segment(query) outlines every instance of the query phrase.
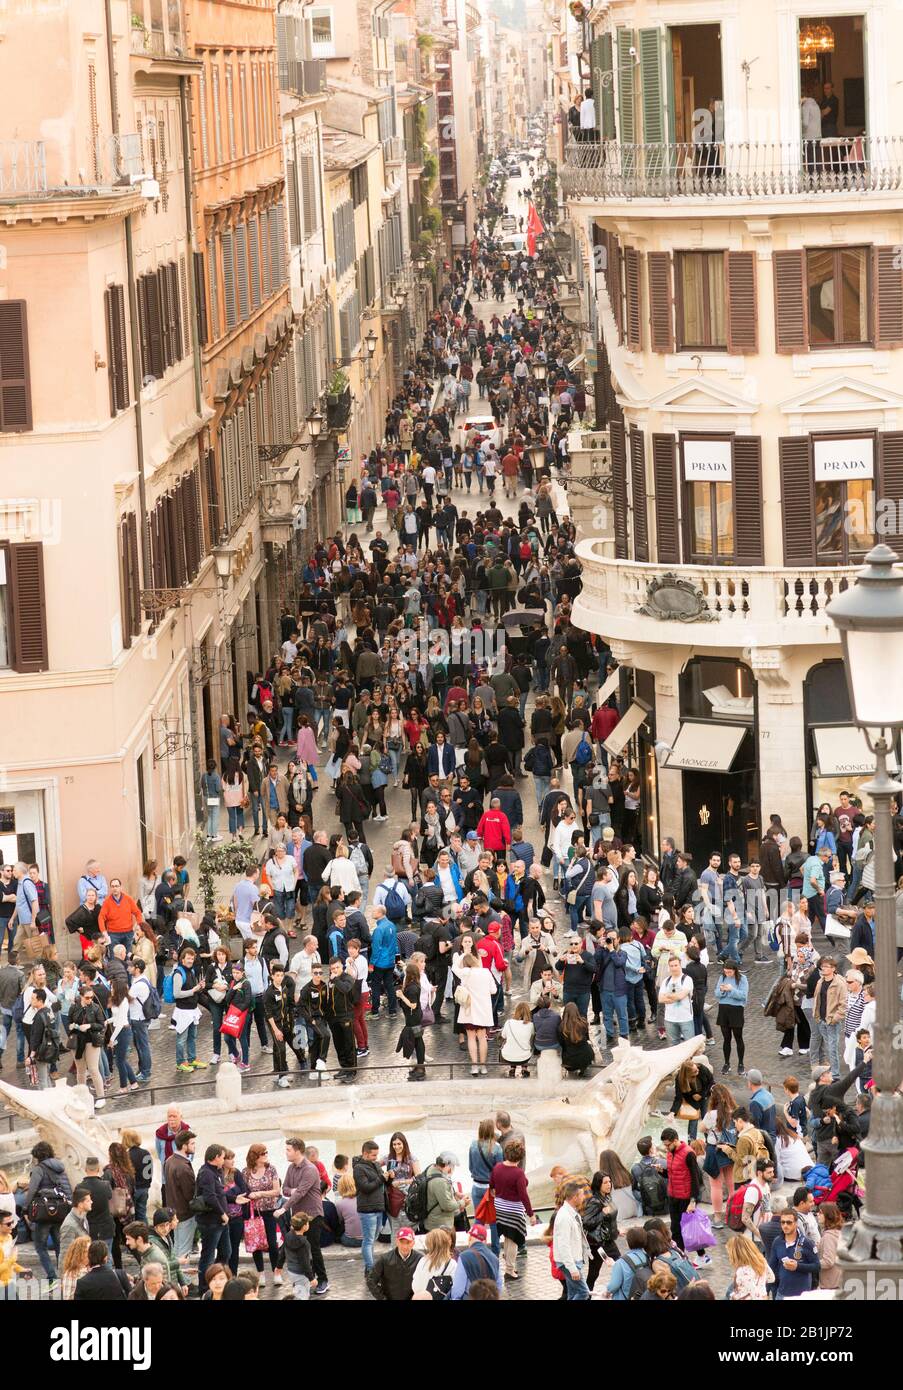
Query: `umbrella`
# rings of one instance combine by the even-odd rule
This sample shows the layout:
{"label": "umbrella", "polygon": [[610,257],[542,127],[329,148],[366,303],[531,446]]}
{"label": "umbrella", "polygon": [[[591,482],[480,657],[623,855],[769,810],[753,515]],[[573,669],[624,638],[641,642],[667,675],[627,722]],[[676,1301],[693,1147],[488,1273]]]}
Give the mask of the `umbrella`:
{"label": "umbrella", "polygon": [[528,628],[545,625],[546,615],[544,609],[522,609],[508,611],[501,617],[506,630],[511,631],[518,628]]}

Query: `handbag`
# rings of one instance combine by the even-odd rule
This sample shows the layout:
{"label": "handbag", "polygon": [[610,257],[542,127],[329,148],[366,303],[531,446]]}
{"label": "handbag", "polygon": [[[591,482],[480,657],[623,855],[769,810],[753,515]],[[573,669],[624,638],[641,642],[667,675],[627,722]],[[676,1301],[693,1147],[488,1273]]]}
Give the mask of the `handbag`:
{"label": "handbag", "polygon": [[427,1006],[422,1008],[421,1012],[423,1025],[432,1025],[435,1021],[434,1012],[431,1006]]}
{"label": "handbag", "polygon": [[248,1010],[239,1010],[235,1004],[230,1004],[220,1027],[221,1034],[238,1039],[243,1031],[248,1014]]}
{"label": "handbag", "polygon": [[540,857],[542,866],[547,868],[551,866],[553,858],[553,852],[549,846],[545,846],[542,851]]}
{"label": "handbag", "polygon": [[721,1167],[719,1163],[719,1152],[715,1144],[707,1144],[702,1166],[704,1173],[708,1176],[713,1178],[718,1177],[721,1171]]}
{"label": "handbag", "polygon": [[246,1251],[250,1254],[266,1249],[268,1245],[267,1235],[262,1215],[258,1212],[253,1202],[251,1202],[248,1209],[251,1215],[245,1219],[244,1228],[244,1242]]}
{"label": "handbag", "polygon": [[474,1215],[474,1221],[487,1225],[495,1224],[497,1219],[493,1190],[487,1189],[477,1206]]}
{"label": "handbag", "polygon": [[687,1102],[683,1102],[677,1112],[676,1118],[689,1121],[698,1121],[700,1118],[700,1112],[694,1107]]}
{"label": "handbag", "polygon": [[112,1216],[122,1222],[130,1222],[134,1214],[134,1203],[132,1195],[126,1187],[116,1185],[109,1200],[109,1209]]}
{"label": "handbag", "polygon": [[458,985],[454,992],[454,1000],[459,1006],[459,1008],[469,1008],[471,1001],[471,995],[464,985]]}
{"label": "handbag", "polygon": [[387,1188],[387,1197],[386,1195],[388,1213],[392,1217],[396,1217],[400,1215],[405,1205],[405,1193],[392,1182]]}

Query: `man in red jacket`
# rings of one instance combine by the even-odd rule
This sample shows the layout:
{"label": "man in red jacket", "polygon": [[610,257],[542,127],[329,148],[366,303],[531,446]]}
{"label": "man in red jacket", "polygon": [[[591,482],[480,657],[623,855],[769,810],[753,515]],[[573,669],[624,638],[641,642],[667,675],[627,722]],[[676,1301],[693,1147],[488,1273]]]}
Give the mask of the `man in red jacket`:
{"label": "man in red jacket", "polygon": [[504,857],[512,841],[509,819],[501,810],[501,801],[495,796],[490,803],[490,809],[483,814],[477,826],[477,833],[486,850]]}
{"label": "man in red jacket", "polygon": [[140,908],[134,899],[123,892],[121,881],[114,877],[110,881],[110,891],[100,911],[98,924],[111,939],[112,944],[122,941],[127,945],[131,944],[135,928],[143,922]]}
{"label": "man in red jacket", "polygon": [[[686,1142],[681,1140],[676,1130],[670,1127],[662,1129],[661,1140],[667,1152],[667,1191],[672,1240],[678,1247],[683,1248],[681,1217],[685,1211],[693,1212],[702,1192],[702,1179],[695,1154]],[[711,1259],[703,1249],[696,1249],[697,1265],[711,1265]]]}
{"label": "man in red jacket", "polygon": [[617,709],[607,703],[596,710],[591,721],[590,732],[592,738],[598,746],[599,756],[604,765],[608,766],[608,755],[603,746],[604,741],[611,733],[620,720],[620,715]]}

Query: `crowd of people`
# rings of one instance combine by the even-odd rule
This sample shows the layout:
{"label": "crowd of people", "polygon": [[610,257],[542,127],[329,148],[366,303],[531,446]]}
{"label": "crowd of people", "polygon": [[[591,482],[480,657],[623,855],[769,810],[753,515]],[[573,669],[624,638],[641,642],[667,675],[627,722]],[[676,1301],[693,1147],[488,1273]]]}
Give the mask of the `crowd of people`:
{"label": "crowd of people", "polygon": [[[704,1052],[679,1072],[672,1115],[688,1127],[641,1140],[637,1181],[615,1160],[592,1174],[564,1174],[548,1231],[551,1271],[570,1300],[594,1296],[604,1266],[610,1298],[699,1296],[711,1230],[693,1217],[706,1189],[716,1231],[725,1218],[735,1297],[786,1296],[827,1277],[831,1238],[857,1208],[870,1100],[875,918],[868,889],[870,819],[845,792],[838,808],[823,807],[804,847],[774,816],[757,858],[714,854],[700,874],[673,841],[644,845],[639,769],[604,746],[620,719],[616,696],[594,698],[614,666],[606,643],[571,620],[581,572],[560,486],[568,426],[586,403],[569,367],[576,345],[555,297],[552,254],[508,256],[487,221],[452,269],[423,343],[386,418],[384,441],[368,454],[345,496],[348,526],[309,553],[270,664],[249,676],[247,717],[224,716],[201,786],[209,841],[226,833],[254,850],[227,900],[195,911],[187,861],[149,862],[131,892],[92,860],[77,884],[79,907],[65,920],[81,959],[59,962],[49,901],[35,865],[0,869],[0,917],[9,950],[0,971],[0,1052],[14,1038],[17,1064],[38,1088],[69,1072],[92,1089],[96,1109],[149,1083],[154,1066],[150,1032],[174,1031],[176,1071],[186,1075],[229,1059],[247,1072],[253,1049],[280,1088],[326,1076],[348,1085],[367,1064],[373,1020],[397,1020],[397,1051],[412,1083],[427,1078],[430,1040],[450,1033],[473,1077],[495,1066],[521,1080],[551,1051],[569,1078],[584,1078],[623,1039],[649,1047],[698,1037],[714,1048],[711,1012],[723,1047],[721,1073],[750,1091],[739,1104]],[[79,1256],[90,1285],[134,1297],[181,1296],[199,1232],[198,1290],[232,1298],[241,1239],[262,1271],[264,1249],[299,1297],[325,1293],[323,1193],[345,1223],[336,1240],[360,1240],[368,1286],[375,1297],[487,1297],[513,1279],[533,1214],[524,1178],[524,1142],[485,1131],[470,1156],[472,1210],[468,1249],[456,1260],[446,1234],[467,1222],[467,1199],[453,1187],[454,1154],[427,1165],[442,1220],[417,1219],[420,1171],[402,1134],[381,1159],[371,1148],[332,1180],[298,1140],[281,1184],[261,1145],[251,1145],[244,1169],[222,1145],[209,1145],[196,1174],[186,1125],[157,1148],[168,1200],[147,1220],[147,1153],[134,1134],[111,1148],[106,1169],[68,1178],[63,1201],[87,1220]],[[777,975],[767,998],[785,1060],[796,1049],[812,1066],[811,1088],[787,1074],[780,1106],[744,1054],[750,954]],[[52,1255],[55,1224],[33,1213],[40,1186],[21,1204],[47,1277],[72,1275]],[[773,1183],[806,1179],[817,1188],[824,1233],[797,1202],[770,1195]],[[126,1250],[163,1269],[155,1293],[128,1291],[121,1270]],[[846,902],[855,904],[848,955],[837,961],[820,935]],[[375,859],[367,829],[396,815],[410,803],[388,855]],[[625,1227],[617,1195],[628,1189],[646,1223]],[[64,1187],[56,1157],[35,1158],[48,1187]],[[487,397],[492,423],[469,420],[474,393]],[[506,517],[495,496],[498,477],[519,511]],[[534,796],[540,835],[529,834],[523,799]],[[389,1256],[372,1257],[380,1232],[395,1242]],[[98,1182],[114,1189],[104,1212]],[[655,1209],[643,1194],[662,1187]],[[494,294],[503,311],[480,307]]]}

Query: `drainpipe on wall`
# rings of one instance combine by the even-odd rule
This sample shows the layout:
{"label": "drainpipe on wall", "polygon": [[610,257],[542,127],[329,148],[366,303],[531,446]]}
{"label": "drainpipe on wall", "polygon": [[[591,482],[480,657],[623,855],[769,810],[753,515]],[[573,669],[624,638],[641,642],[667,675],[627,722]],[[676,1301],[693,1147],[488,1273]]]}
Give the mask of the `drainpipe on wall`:
{"label": "drainpipe on wall", "polygon": [[200,416],[203,406],[203,390],[201,348],[198,329],[197,299],[194,269],[194,252],[195,232],[193,212],[193,177],[190,114],[189,79],[183,75],[179,80],[179,92],[183,150],[183,176],[186,230],[186,244],[190,265],[188,276],[189,311],[194,377],[196,411]]}

